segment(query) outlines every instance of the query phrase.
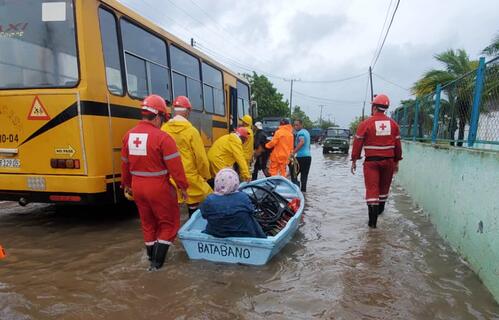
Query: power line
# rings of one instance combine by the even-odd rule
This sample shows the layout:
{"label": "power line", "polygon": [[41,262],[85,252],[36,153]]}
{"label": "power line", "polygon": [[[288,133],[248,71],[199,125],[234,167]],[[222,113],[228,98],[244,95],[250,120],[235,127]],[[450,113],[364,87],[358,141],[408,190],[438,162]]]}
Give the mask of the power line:
{"label": "power line", "polygon": [[248,52],[244,46],[240,44],[237,38],[236,38],[221,25],[219,24],[215,18],[200,5],[195,1],[194,0],[190,0],[191,3],[196,7],[207,17],[212,21],[217,28],[217,29],[221,31],[227,35],[232,39],[232,43],[236,45],[239,48],[246,54],[251,57],[255,60],[257,60],[261,61],[259,58]]}
{"label": "power line", "polygon": [[307,83],[333,83],[342,82],[354,79],[359,78],[365,75],[366,74],[364,71],[363,73],[347,77],[343,78],[340,78],[332,80],[297,80],[298,82]]}
{"label": "power line", "polygon": [[394,18],[399,6],[400,2],[400,0],[397,0],[397,4],[396,5],[393,13],[384,38],[380,48],[379,49],[375,59],[374,58],[374,62],[372,64],[372,69],[375,66],[380,55],[386,40],[393,22]]}
{"label": "power line", "polygon": [[390,0],[389,6],[388,7],[386,11],[384,22],[380,32],[373,56],[371,62],[371,66],[373,62],[380,47],[380,46],[383,36],[385,30],[386,22],[387,22],[390,11],[393,1],[394,0]]}
{"label": "power line", "polygon": [[406,91],[410,91],[410,89],[404,87],[398,84],[383,77],[378,74],[374,73],[373,74],[373,75],[380,79],[381,79],[381,80],[398,87]]}
{"label": "power line", "polygon": [[340,100],[329,98],[314,96],[310,95],[294,90],[293,92],[298,95],[304,97],[316,100],[324,101],[333,103],[344,104],[355,104],[362,103],[362,101],[346,100]]}

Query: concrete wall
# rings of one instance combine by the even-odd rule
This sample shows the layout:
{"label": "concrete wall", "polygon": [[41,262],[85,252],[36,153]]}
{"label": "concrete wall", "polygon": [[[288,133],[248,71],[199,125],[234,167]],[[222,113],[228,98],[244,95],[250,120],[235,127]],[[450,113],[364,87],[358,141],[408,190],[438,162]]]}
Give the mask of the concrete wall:
{"label": "concrete wall", "polygon": [[400,163],[400,170],[396,179],[408,192],[418,205],[428,213],[432,222],[436,227],[441,236],[469,262],[472,268],[479,276],[499,303],[499,152],[458,148],[447,146],[433,146],[428,144],[409,142],[403,142],[403,159]]}

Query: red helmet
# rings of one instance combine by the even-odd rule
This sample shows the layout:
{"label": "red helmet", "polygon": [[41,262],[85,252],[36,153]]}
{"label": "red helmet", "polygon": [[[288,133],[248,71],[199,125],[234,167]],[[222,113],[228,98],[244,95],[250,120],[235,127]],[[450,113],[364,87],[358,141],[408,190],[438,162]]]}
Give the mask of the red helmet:
{"label": "red helmet", "polygon": [[184,108],[190,110],[192,109],[192,106],[189,99],[185,96],[178,96],[174,99],[173,104],[173,108]]}
{"label": "red helmet", "polygon": [[388,96],[387,96],[384,94],[378,94],[380,95],[376,95],[371,103],[373,105],[375,105],[381,108],[388,108],[390,103],[389,100]]}
{"label": "red helmet", "polygon": [[142,108],[142,113],[144,114],[148,113],[159,114],[163,114],[167,116],[168,112],[165,100],[161,97],[161,96],[153,94],[146,97],[141,104]]}
{"label": "red helmet", "polygon": [[249,134],[247,128],[243,127],[239,127],[235,129],[235,133],[240,137],[245,140],[248,139]]}

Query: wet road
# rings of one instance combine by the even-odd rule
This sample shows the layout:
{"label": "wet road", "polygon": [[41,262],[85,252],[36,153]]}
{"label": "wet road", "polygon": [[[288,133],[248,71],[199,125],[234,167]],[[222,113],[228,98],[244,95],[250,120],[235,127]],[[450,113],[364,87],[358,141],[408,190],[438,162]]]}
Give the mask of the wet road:
{"label": "wet road", "polygon": [[144,272],[147,265],[142,246],[138,219],[133,215],[106,208],[90,209],[56,208],[52,206],[37,205],[21,208],[11,204],[0,204],[0,242],[6,249],[9,258],[0,262],[0,319],[145,319],[153,316],[157,319],[499,319],[499,306],[476,276],[439,236],[423,212],[414,206],[409,196],[400,188],[395,186],[385,214],[380,219],[377,230],[368,230],[361,172],[354,176],[349,173],[349,160],[343,155],[324,155],[314,146],[305,221],[293,240],[267,266],[255,267],[189,261],[179,242],[170,252],[167,264],[162,271],[153,273]]}

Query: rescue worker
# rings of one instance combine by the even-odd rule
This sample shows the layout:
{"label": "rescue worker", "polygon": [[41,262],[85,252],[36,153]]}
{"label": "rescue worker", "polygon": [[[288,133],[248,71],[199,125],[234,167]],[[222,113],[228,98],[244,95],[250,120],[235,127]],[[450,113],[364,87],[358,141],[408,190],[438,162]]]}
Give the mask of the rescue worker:
{"label": "rescue worker", "polygon": [[270,175],[269,174],[267,168],[267,164],[269,156],[269,151],[265,148],[265,144],[268,142],[267,135],[263,129],[263,126],[261,122],[256,122],[255,125],[254,144],[255,160],[254,169],[252,173],[252,180],[256,180],[258,176],[258,173],[261,169],[266,177]]}
{"label": "rescue worker", "polygon": [[215,177],[220,170],[224,168],[231,168],[237,163],[242,181],[250,181],[250,175],[248,165],[243,152],[243,142],[245,142],[248,137],[248,130],[244,127],[239,127],[232,133],[226,134],[215,141],[208,152],[208,158],[210,165],[210,171],[212,176]]}
{"label": "rescue worker", "polygon": [[253,120],[251,116],[249,115],[244,115],[241,119],[240,117],[241,126],[247,129],[248,133],[248,137],[244,143],[243,142],[243,147],[244,155],[249,167],[251,167],[251,163],[253,159],[254,145],[254,134],[252,128],[253,124]]}
{"label": "rescue worker", "polygon": [[[192,107],[189,99],[184,96],[179,96],[174,99],[172,106],[174,117],[164,124],[161,129],[169,134],[175,141],[180,154],[184,170],[188,181],[187,198],[185,201],[188,207],[189,218],[197,209],[200,203],[205,199],[207,195],[213,192],[207,181],[211,178],[209,164],[204,145],[199,132],[188,120]],[[177,192],[180,201],[182,201],[181,195]]]}
{"label": "rescue worker", "polygon": [[286,177],[286,169],[289,159],[293,152],[294,146],[294,139],[292,126],[290,124],[288,119],[283,118],[280,122],[280,126],[275,132],[272,140],[264,145],[269,149],[273,149],[270,155],[270,163],[269,172],[271,176],[280,175]]}
{"label": "rescue worker", "polygon": [[389,105],[389,98],[383,94],[379,94],[373,99],[372,104],[373,115],[359,124],[354,140],[351,159],[352,161],[351,171],[353,175],[356,170],[356,161],[361,158],[361,151],[364,147],[365,159],[364,166],[364,178],[366,190],[366,200],[368,208],[369,219],[368,226],[372,228],[376,228],[378,215],[384,211],[385,204],[388,196],[393,174],[398,171],[398,163],[402,158],[402,151],[400,139],[400,131],[396,122],[384,114]]}
{"label": "rescue worker", "polygon": [[185,198],[188,185],[181,159],[173,138],[159,129],[166,119],[167,111],[166,104],[162,97],[155,95],[150,95],[142,101],[142,120],[124,136],[121,154],[122,162],[122,183],[125,193],[132,194],[138,209],[141,220],[142,228],[147,254],[151,263],[149,270],[153,271],[161,268],[164,263],[169,247],[175,239],[180,223],[179,207],[175,189],[170,182],[171,176]]}

